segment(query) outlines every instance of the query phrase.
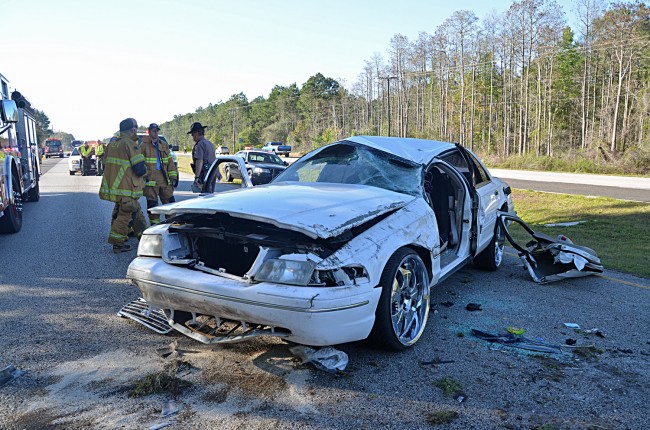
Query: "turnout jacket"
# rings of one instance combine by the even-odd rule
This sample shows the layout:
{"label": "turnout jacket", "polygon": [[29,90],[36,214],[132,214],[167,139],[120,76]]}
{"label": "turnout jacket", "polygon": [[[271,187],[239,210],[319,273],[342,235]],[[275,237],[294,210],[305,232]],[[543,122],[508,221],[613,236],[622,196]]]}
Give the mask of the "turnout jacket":
{"label": "turnout jacket", "polygon": [[109,144],[105,150],[105,167],[99,194],[100,199],[116,202],[123,202],[124,198],[131,199],[137,199],[143,196],[144,181],[143,177],[146,173],[145,160],[143,155],[136,141],[134,141],[127,137],[120,137],[119,139]]}
{"label": "turnout jacket", "polygon": [[170,148],[169,144],[159,138],[158,141],[158,155],[160,158],[161,171],[166,181],[166,184],[156,184],[156,181],[152,179],[154,173],[157,169],[157,158],[156,149],[150,136],[144,136],[142,141],[141,150],[144,156],[149,178],[144,186],[171,185],[171,180],[179,179],[177,169],[170,154]]}

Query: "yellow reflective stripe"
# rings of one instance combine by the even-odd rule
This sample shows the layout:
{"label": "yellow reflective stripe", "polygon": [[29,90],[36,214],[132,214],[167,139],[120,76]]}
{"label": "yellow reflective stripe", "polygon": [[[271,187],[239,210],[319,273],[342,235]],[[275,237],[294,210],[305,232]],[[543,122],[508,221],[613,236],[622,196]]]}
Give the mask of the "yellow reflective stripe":
{"label": "yellow reflective stripe", "polygon": [[124,176],[126,172],[127,167],[123,165],[124,166],[121,166],[119,171],[111,188],[114,189],[118,189],[120,183],[121,183]]}
{"label": "yellow reflective stripe", "polygon": [[105,164],[114,164],[124,166],[129,166],[130,164],[128,160],[120,159],[122,158],[112,157],[107,157],[105,160]]}
{"label": "yellow reflective stripe", "polygon": [[169,177],[177,177],[177,171],[169,171],[168,174]]}
{"label": "yellow reflective stripe", "polygon": [[146,186],[156,186],[156,182],[154,181],[147,181],[145,185]]}
{"label": "yellow reflective stripe", "polygon": [[146,159],[145,157],[145,162],[149,164],[156,164],[157,161],[156,158],[151,158],[147,157]]}
{"label": "yellow reflective stripe", "polygon": [[111,230],[109,234],[109,238],[112,238],[124,241],[128,239],[128,237],[124,235],[117,233]]}
{"label": "yellow reflective stripe", "polygon": [[130,159],[130,163],[133,165],[137,164],[138,163],[146,161],[144,155],[140,154],[137,154]]}
{"label": "yellow reflective stripe", "polygon": [[103,187],[100,190],[100,194],[106,195],[106,197],[111,197],[120,196],[138,198],[143,196],[143,191],[134,191],[122,189],[110,189]]}

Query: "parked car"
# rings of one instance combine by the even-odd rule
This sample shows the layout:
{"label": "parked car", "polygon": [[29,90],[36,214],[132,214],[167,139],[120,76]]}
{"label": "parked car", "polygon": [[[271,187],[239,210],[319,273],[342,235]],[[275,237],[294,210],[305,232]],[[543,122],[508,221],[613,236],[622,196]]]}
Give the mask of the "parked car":
{"label": "parked car", "polygon": [[225,146],[218,146],[215,151],[215,155],[227,155],[230,153],[229,150],[228,146],[223,145]]}
{"label": "parked car", "polygon": [[[72,151],[68,159],[69,171],[69,175],[74,175],[78,172],[84,175],[81,166],[82,159],[81,154],[78,147],[73,147]],[[88,172],[92,174],[97,174],[96,156],[94,153],[91,157],[91,163]]]}
{"label": "parked car", "polygon": [[291,150],[291,145],[286,145],[281,142],[271,141],[273,142],[268,142],[260,149],[262,150],[274,153],[274,154],[283,155],[287,158],[290,154]]}
{"label": "parked car", "polygon": [[[247,150],[241,150],[234,155],[241,158],[245,161],[246,172],[253,185],[257,185],[269,183],[272,179],[276,177],[285,170],[288,164],[280,159],[277,155],[263,151]],[[242,179],[238,166],[234,163],[230,163],[225,165],[225,180],[231,182],[235,179]]]}
{"label": "parked car", "polygon": [[[461,145],[417,139],[356,136],[314,150],[291,165],[270,184],[253,187],[244,173],[245,166],[238,161],[243,187],[153,208],[154,213],[165,214],[168,220],[146,230],[140,241],[136,258],[130,263],[127,274],[151,306],[162,309],[173,328],[203,343],[222,343],[239,341],[256,336],[276,336],[305,345],[331,345],[366,339],[386,349],[402,350],[414,345],[423,333],[429,316],[429,290],[470,262],[483,269],[496,270],[501,263],[505,240],[497,212],[515,213],[508,184],[492,176],[475,155]],[[242,160],[237,157],[218,158],[207,174],[204,191],[215,190],[215,177],[220,163]]]}

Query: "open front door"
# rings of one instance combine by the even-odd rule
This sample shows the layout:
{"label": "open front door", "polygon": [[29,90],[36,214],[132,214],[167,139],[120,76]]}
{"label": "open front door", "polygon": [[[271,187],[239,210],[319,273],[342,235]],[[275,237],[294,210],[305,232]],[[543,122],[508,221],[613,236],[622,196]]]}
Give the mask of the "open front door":
{"label": "open front door", "polygon": [[468,166],[468,170],[465,175],[465,176],[469,183],[468,185],[469,193],[471,200],[471,207],[472,215],[470,233],[470,254],[473,258],[477,253],[478,245],[479,229],[478,222],[480,206],[480,199],[476,189],[476,175],[471,158],[466,149],[456,142],[456,147]]}
{"label": "open front door", "polygon": [[[247,172],[244,160],[240,157],[232,155],[222,155],[217,157],[209,169],[201,191],[202,194],[209,194],[247,187],[252,187],[253,185]],[[230,183],[225,181],[226,167],[231,171],[238,168],[240,175],[241,183]]]}

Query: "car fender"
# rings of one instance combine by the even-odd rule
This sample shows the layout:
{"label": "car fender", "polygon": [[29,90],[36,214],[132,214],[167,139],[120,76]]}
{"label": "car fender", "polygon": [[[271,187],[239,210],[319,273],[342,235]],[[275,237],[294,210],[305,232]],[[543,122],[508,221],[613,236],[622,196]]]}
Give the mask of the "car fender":
{"label": "car fender", "polygon": [[381,274],[388,260],[396,250],[402,247],[411,247],[417,250],[430,271],[429,276],[432,284],[436,282],[440,275],[440,253],[438,228],[433,211],[423,198],[419,198],[391,214],[349,241],[338,250],[318,264],[317,270],[330,270],[348,266],[356,266],[363,265],[371,278],[372,285],[378,285]]}

